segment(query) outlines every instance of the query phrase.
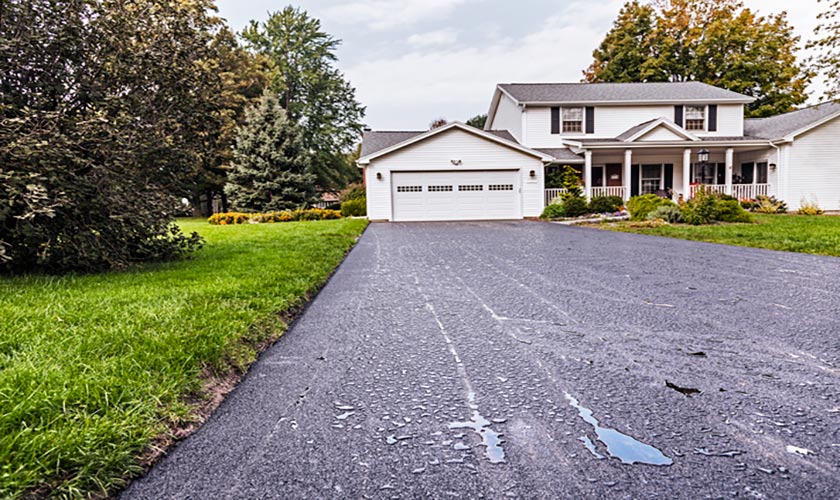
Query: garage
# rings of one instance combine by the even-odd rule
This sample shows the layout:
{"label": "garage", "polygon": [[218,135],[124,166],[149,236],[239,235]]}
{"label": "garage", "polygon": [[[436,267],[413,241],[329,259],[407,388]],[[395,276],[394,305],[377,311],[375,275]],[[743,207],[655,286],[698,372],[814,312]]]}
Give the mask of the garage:
{"label": "garage", "polygon": [[518,170],[507,171],[398,172],[392,173],[393,221],[431,221],[522,219]]}
{"label": "garage", "polygon": [[368,218],[373,221],[446,221],[509,220],[540,216],[544,203],[544,169],[553,157],[521,145],[509,134],[481,130],[455,122],[433,130],[413,132],[366,131],[363,139],[361,156],[357,163],[363,170],[366,192]]}

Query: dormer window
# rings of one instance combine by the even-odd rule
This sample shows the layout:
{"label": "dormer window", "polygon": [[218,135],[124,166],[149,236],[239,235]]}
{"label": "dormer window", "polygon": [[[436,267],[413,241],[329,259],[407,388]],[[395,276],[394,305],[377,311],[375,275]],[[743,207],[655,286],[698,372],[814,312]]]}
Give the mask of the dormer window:
{"label": "dormer window", "polygon": [[583,133],[583,122],[584,108],[580,107],[566,107],[562,109],[562,131],[565,133]]}
{"label": "dormer window", "polygon": [[685,106],[685,129],[691,131],[704,131],[706,128],[706,106]]}

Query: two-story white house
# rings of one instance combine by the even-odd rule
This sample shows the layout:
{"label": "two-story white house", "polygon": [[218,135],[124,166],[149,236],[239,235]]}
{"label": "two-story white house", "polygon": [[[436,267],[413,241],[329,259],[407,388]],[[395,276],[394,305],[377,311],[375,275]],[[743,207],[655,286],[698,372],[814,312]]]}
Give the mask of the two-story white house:
{"label": "two-story white house", "polygon": [[654,193],[679,199],[691,197],[699,184],[744,200],[770,194],[786,201],[795,210],[802,200],[815,201],[826,210],[840,210],[840,104],[830,103],[764,119],[744,119],[744,106],[754,98],[697,82],[678,83],[622,83],[498,84],[494,92],[484,131],[457,122],[429,131],[365,131],[359,165],[364,170],[369,219],[401,221],[511,219],[537,217],[558,191],[544,188],[546,173],[569,164],[581,170],[586,197],[613,195],[626,199],[639,194]]}

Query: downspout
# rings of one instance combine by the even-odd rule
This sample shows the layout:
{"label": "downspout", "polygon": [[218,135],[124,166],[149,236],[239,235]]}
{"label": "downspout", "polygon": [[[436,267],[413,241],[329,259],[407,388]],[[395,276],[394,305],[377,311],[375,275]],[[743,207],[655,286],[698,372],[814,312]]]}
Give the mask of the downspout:
{"label": "downspout", "polygon": [[[781,196],[781,185],[782,159],[782,155],[781,148],[775,145],[771,139],[768,144],[776,150],[777,157],[776,172],[776,178],[777,184],[776,197],[784,200],[784,197]],[[787,191],[787,182],[785,182],[785,195]]]}

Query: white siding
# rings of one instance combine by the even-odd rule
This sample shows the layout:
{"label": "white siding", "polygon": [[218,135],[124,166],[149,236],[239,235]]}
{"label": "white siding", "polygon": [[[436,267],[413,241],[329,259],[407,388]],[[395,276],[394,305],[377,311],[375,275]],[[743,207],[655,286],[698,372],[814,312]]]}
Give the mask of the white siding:
{"label": "white siding", "polygon": [[[392,215],[391,186],[391,171],[441,171],[518,170],[521,177],[522,201],[522,212],[524,217],[538,217],[543,209],[544,169],[540,159],[462,130],[452,129],[371,161],[365,170],[367,187],[368,217],[372,220],[390,220]],[[451,160],[461,160],[461,165],[453,165]],[[382,173],[382,180],[377,180],[376,173]],[[535,177],[530,177],[531,170],[535,171]]]}
{"label": "white siding", "polygon": [[[692,131],[695,135],[703,137],[711,136],[712,137],[739,137],[743,135],[743,128],[744,112],[743,105],[739,104],[718,105],[717,128],[717,132]],[[669,118],[673,119],[673,116]]]}
{"label": "white siding", "polygon": [[517,105],[508,97],[502,93],[500,99],[493,122],[488,129],[493,130],[508,130],[518,141],[522,142],[522,109]]}
{"label": "white siding", "polygon": [[794,209],[798,208],[802,199],[809,200],[815,199],[823,210],[840,210],[840,119],[836,119],[796,138],[790,149],[788,162],[784,167],[789,169],[786,177],[788,181],[786,199],[789,208]]}
{"label": "white siding", "polygon": [[[563,138],[572,140],[584,138],[615,138],[636,125],[663,117],[673,121],[674,117],[674,106],[668,105],[630,106],[595,106],[595,134],[551,134],[551,107],[527,107],[525,131],[526,142],[529,147],[542,148],[562,147]],[[743,135],[743,105],[718,105],[718,130],[714,132],[692,131],[695,135],[704,136],[730,137]]]}
{"label": "white siding", "polygon": [[682,136],[677,134],[671,130],[664,126],[660,125],[637,140],[638,141],[682,141],[687,140]]}

